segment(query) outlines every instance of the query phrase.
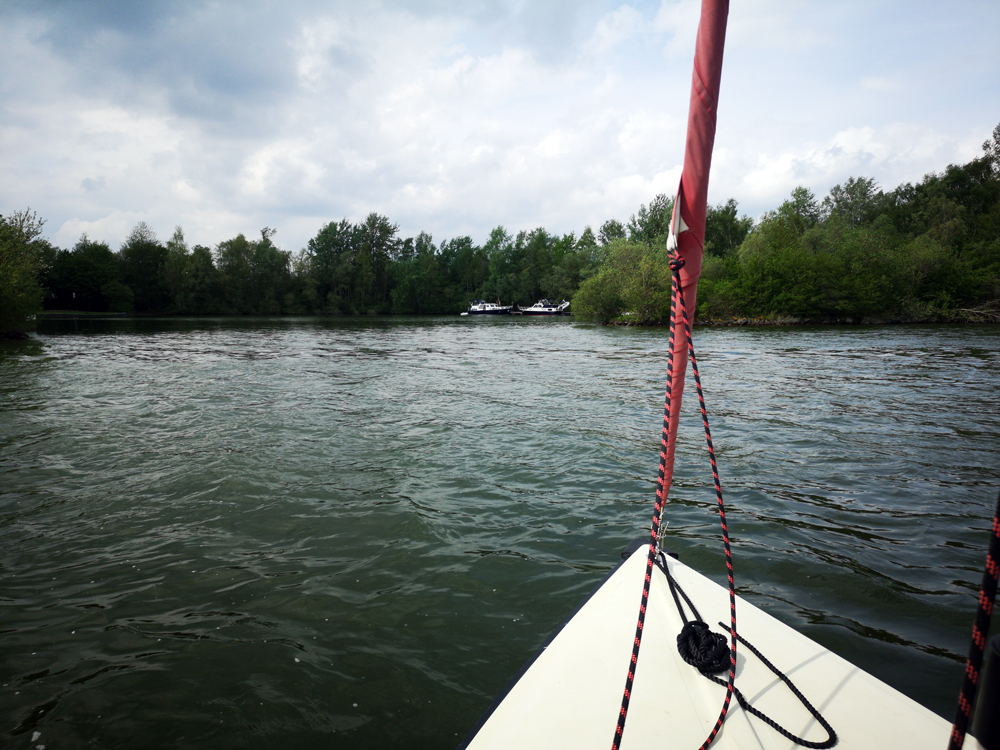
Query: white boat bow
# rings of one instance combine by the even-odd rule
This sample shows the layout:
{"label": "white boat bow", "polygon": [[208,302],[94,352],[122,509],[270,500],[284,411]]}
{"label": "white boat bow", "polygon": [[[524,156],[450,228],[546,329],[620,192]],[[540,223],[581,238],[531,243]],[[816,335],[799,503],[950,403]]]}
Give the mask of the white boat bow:
{"label": "white boat bow", "polygon": [[[629,662],[648,547],[644,544],[627,558],[564,625],[490,709],[462,746],[474,750],[506,750],[610,748],[621,702],[624,664]],[[926,708],[739,597],[737,607],[740,633],[786,674],[838,733],[837,749],[907,748],[943,750],[947,745],[952,725]],[[675,640],[683,625],[663,573],[654,568],[642,642],[622,745],[623,750],[657,747],[697,750],[713,727],[726,691],[680,659]],[[801,738],[816,742],[826,740],[826,732],[788,688],[746,648],[738,649],[736,684],[752,705]],[[800,747],[744,710],[734,701],[712,749],[790,749]],[[717,623],[728,619],[728,591],[677,560],[667,559],[672,574],[714,630],[722,632]],[[970,735],[965,747],[982,748]]]}

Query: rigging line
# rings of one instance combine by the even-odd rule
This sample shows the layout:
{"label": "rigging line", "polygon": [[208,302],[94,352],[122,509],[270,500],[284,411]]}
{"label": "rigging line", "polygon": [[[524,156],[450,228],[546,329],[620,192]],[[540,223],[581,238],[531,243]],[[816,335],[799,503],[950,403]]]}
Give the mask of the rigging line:
{"label": "rigging line", "polygon": [[[674,358],[675,330],[675,311],[672,303],[670,314],[667,379],[665,391],[664,414],[657,488],[646,564],[646,568],[635,636],[616,728],[612,744],[612,750],[619,750],[626,722],[628,708],[640,649],[654,561],[659,541],[659,529],[662,511],[666,498],[667,457],[671,414],[671,400]],[[675,271],[672,275],[672,292],[679,291],[679,276]]]}
{"label": "rigging line", "polygon": [[699,750],[705,750],[711,745],[722,726],[728,712],[734,692],[737,648],[736,599],[730,540],[725,513],[725,508],[714,448],[711,436],[707,413],[697,361],[693,344],[692,330],[679,277],[680,268],[684,266],[684,258],[678,257],[670,262],[670,267],[677,284],[678,296],[688,347],[705,433],[706,443],[711,464],[725,551],[730,607],[730,667],[725,698],[715,725]]}
{"label": "rigging line", "polygon": [[679,306],[686,336],[687,352],[691,360],[714,480],[725,551],[731,615],[730,636],[730,664],[726,695],[716,723],[699,750],[705,750],[711,745],[721,728],[730,707],[734,689],[737,644],[736,621],[736,603],[731,550],[722,492],[693,343],[691,328],[680,279],[680,270],[684,265],[684,259],[676,256],[670,263],[672,282],[672,300],[670,316],[668,367],[658,482],[645,575],[633,647],[615,733],[611,750],[619,750],[624,730],[639,655],[652,576],[652,570],[658,547],[662,511],[666,501],[667,456],[669,439],[675,334],[677,323],[675,308]]}
{"label": "rigging line", "polygon": [[968,658],[954,723],[947,750],[962,750],[975,699],[986,642],[1000,574],[1000,511],[1000,496],[999,494],[993,518],[992,533],[988,549],[976,615],[974,620]]}

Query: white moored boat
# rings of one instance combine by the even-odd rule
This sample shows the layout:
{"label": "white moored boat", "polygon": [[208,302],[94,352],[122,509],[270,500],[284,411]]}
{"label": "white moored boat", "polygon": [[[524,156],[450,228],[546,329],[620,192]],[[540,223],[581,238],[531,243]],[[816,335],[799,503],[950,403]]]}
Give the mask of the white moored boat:
{"label": "white moored boat", "polygon": [[571,303],[565,300],[560,303],[556,303],[547,299],[541,299],[530,307],[524,308],[518,307],[518,312],[523,315],[534,315],[538,316],[547,315],[560,315],[565,314]]}
{"label": "white moored boat", "polygon": [[[961,697],[956,731],[943,719],[906,696],[735,595],[733,567],[729,565],[729,539],[707,419],[705,429],[719,505],[720,528],[723,535],[729,581],[725,589],[679,561],[653,552],[665,535],[660,513],[668,513],[680,404],[689,357],[695,366],[687,311],[694,311],[703,251],[709,170],[714,139],[728,0],[703,0],[697,42],[684,164],[670,227],[672,290],[671,340],[657,498],[650,534],[627,550],[623,561],[542,647],[469,733],[460,747],[471,750],[632,749],[649,748],[758,750],[835,747],[850,750],[877,748],[961,748],[976,689]],[[714,666],[705,669],[722,680],[718,685],[681,656],[679,634],[701,616],[695,631],[714,630]],[[980,611],[986,613],[985,627],[976,622],[965,686],[976,685],[980,670],[971,654],[985,640],[993,599],[982,593]],[[976,718],[1000,719],[1000,691],[985,688],[1000,672],[987,672]],[[554,305],[544,299],[522,314],[556,314]],[[1000,551],[1000,520],[995,520],[993,545]],[[997,564],[988,562],[987,569],[996,587]],[[964,741],[967,748],[982,748],[970,735]],[[674,594],[667,572],[684,593]],[[989,728],[1000,748],[1000,728]]]}

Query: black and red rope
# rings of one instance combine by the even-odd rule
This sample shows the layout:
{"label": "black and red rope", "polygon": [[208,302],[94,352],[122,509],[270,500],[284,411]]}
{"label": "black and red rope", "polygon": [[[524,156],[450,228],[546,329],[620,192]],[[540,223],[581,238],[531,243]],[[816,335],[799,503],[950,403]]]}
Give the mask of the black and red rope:
{"label": "black and red rope", "polygon": [[730,657],[731,661],[726,694],[717,722],[699,750],[704,750],[711,745],[722,726],[729,709],[733,695],[736,665],[737,638],[736,621],[736,598],[730,542],[720,481],[710,430],[697,361],[693,345],[692,330],[679,280],[679,270],[684,260],[676,260],[671,263],[671,268],[677,281],[678,294],[688,345],[688,351],[692,366],[712,469],[724,544],[728,583],[731,619],[730,624]]}
{"label": "black and red rope", "polygon": [[[696,357],[693,345],[692,333],[679,274],[684,264],[683,258],[671,260],[672,292],[681,312],[687,344],[687,351],[691,360],[713,474],[725,550],[731,614],[730,635],[730,666],[726,695],[717,722],[699,750],[705,750],[711,745],[721,728],[729,709],[733,696],[736,664],[737,635],[736,630],[736,603],[731,552],[723,498]],[[663,508],[666,501],[667,489],[666,485],[672,386],[675,334],[677,321],[675,309],[672,304],[670,317],[668,367],[657,491],[642,595],[632,653],[612,748],[618,750],[623,735],[640,648]]]}
{"label": "black and red rope", "polygon": [[[675,315],[672,305],[670,316],[668,361],[668,370],[666,386],[658,481],[645,574],[636,630],[623,696],[611,750],[619,750],[627,715],[640,648],[653,569],[657,548],[662,510],[666,500],[667,457],[671,408],[671,394],[675,336]],[[676,271],[673,276],[673,289],[680,290]]]}
{"label": "black and red rope", "polygon": [[955,720],[948,746],[949,750],[962,750],[971,717],[980,676],[980,672],[1000,575],[1000,497],[999,495],[994,513],[992,531],[980,593],[977,612],[973,625],[972,638]]}

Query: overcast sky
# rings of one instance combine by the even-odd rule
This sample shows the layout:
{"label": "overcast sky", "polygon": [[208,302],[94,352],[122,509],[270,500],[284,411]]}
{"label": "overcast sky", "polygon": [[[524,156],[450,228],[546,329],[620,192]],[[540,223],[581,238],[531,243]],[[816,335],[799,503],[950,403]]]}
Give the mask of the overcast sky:
{"label": "overcast sky", "polygon": [[[541,226],[560,234],[627,217],[659,192],[674,194],[680,173],[699,0],[653,2],[429,0],[406,2],[131,0],[32,2],[0,1],[0,214],[31,207],[47,220],[46,233],[57,246],[71,247],[83,232],[116,248],[137,221],[146,221],[164,240],[181,224],[190,243],[213,245],[236,235],[275,226],[277,245],[297,252],[327,221],[385,213],[407,237],[426,230],[438,241],[468,233],[479,244],[498,223],[513,231]],[[753,217],[776,206],[800,183],[821,196],[849,176],[873,176],[885,189],[975,157],[1000,118],[1000,3],[995,0],[942,2],[873,0],[732,0],[709,201],[735,200]]]}

